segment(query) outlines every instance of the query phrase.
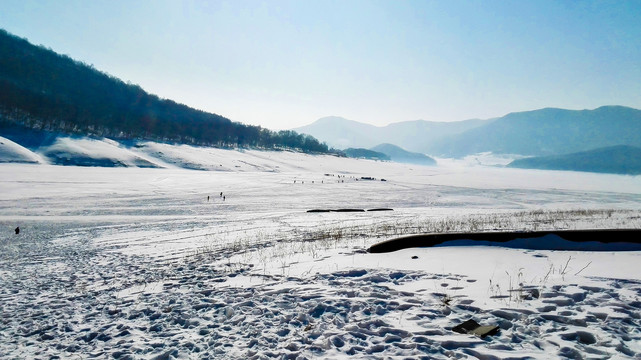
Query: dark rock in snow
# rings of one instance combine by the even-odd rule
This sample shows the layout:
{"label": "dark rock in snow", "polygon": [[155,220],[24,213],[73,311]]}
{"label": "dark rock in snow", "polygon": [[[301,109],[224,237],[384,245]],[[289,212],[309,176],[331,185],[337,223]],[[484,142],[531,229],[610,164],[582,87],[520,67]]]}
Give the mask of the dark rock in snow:
{"label": "dark rock in snow", "polygon": [[[458,246],[499,246],[511,248],[532,249],[564,250],[599,251],[636,251],[641,250],[641,229],[599,229],[597,230],[563,230],[522,232],[518,231],[500,232],[452,233],[427,234],[407,236],[384,241],[371,246],[368,250],[371,253],[385,253],[413,247]],[[600,239],[595,242],[591,239]]]}
{"label": "dark rock in snow", "polygon": [[482,326],[475,321],[470,319],[452,328],[452,331],[463,334],[469,334],[476,335],[480,337],[497,334],[499,330],[499,326]]}

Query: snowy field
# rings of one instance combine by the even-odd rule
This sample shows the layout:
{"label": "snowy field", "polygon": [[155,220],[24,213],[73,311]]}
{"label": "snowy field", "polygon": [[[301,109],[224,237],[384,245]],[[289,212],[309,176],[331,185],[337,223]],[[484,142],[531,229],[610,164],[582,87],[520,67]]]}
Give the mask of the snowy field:
{"label": "snowy field", "polygon": [[[641,229],[641,177],[529,170],[464,165],[442,159],[436,168],[284,152],[237,151],[150,144],[137,149],[136,158],[163,168],[92,168],[38,164],[0,164],[0,357],[10,359],[74,359],[97,358],[138,359],[447,359],[451,358],[508,359],[641,359],[641,252],[594,252],[511,249],[488,246],[417,248],[382,254],[368,254],[365,249],[380,241],[404,235],[430,232],[616,228]],[[501,328],[498,334],[483,338],[455,333],[450,329],[468,319]],[[394,211],[307,213],[310,209],[346,209],[390,208]]]}

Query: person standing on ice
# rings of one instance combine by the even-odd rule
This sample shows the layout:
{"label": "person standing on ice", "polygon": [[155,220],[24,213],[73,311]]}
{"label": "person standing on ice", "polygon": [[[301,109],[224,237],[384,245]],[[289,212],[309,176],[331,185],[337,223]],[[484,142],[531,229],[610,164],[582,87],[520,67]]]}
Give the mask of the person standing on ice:
{"label": "person standing on ice", "polygon": [[18,235],[20,231],[20,229],[21,228],[17,227],[15,229],[15,234]]}

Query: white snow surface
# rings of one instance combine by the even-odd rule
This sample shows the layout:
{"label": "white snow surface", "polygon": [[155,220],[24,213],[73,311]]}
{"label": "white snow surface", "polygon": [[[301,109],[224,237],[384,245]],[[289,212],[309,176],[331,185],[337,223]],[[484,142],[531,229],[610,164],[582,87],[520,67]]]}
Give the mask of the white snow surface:
{"label": "white snow surface", "polygon": [[41,157],[20,145],[6,138],[0,136],[0,163],[42,163],[43,161]]}
{"label": "white snow surface", "polygon": [[[365,250],[374,243],[400,236],[427,232],[617,228],[641,228],[641,177],[629,176],[500,168],[481,166],[464,167],[442,160],[436,168],[286,152],[238,151],[147,143],[126,150],[163,168],[114,168],[13,164],[0,164],[0,348],[1,358],[236,359],[552,359],[641,359],[641,252],[527,250],[488,246],[413,248],[385,254],[369,254]],[[481,338],[450,330],[467,319],[500,327],[498,334]],[[342,209],[394,208],[386,212],[306,213],[310,209]],[[100,148],[110,156],[122,147]]]}
{"label": "white snow surface", "polygon": [[56,160],[66,165],[80,165],[88,163],[92,166],[97,163],[101,166],[148,167],[162,167],[155,163],[155,159],[150,159],[141,154],[138,154],[115,141],[108,139],[97,139],[65,137],[59,137],[53,144],[38,150],[38,152],[52,161]]}

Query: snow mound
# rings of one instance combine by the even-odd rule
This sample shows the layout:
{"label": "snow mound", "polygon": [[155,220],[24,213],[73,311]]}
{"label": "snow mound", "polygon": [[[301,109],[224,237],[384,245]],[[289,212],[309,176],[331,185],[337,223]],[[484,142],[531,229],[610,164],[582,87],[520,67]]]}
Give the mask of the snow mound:
{"label": "snow mound", "polygon": [[237,158],[235,151],[215,148],[184,145],[179,145],[151,142],[145,142],[136,145],[136,150],[147,155],[160,160],[175,167],[194,170],[221,171],[230,171],[239,168],[241,163],[233,159]]}
{"label": "snow mound", "polygon": [[267,151],[236,149],[226,149],[186,145],[179,145],[151,142],[146,142],[135,145],[136,150],[151,157],[180,168],[196,170],[246,172],[254,171],[263,172],[275,172],[305,170],[312,168],[309,163],[317,163],[325,159],[335,157],[324,155],[311,155],[290,151]]}
{"label": "snow mound", "polygon": [[41,148],[39,151],[43,156],[49,159],[52,164],[61,165],[86,166],[117,167],[148,167],[152,168],[163,167],[159,165],[152,159],[142,157],[123,147],[118,143],[112,140],[106,139],[74,138],[70,137],[59,137],[52,145]]}
{"label": "snow mound", "polygon": [[36,154],[24,147],[4,137],[0,137],[0,163],[31,163],[35,164],[44,162],[40,156]]}

